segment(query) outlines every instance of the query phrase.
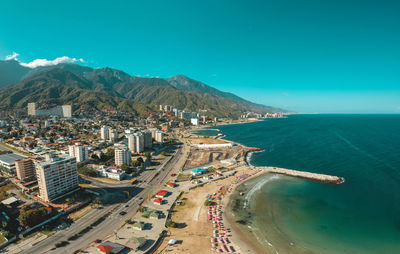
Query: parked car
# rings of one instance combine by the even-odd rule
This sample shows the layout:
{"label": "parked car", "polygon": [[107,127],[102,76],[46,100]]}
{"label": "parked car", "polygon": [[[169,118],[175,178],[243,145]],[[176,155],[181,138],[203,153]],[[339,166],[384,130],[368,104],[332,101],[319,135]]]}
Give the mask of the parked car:
{"label": "parked car", "polygon": [[124,215],[127,213],[125,211],[121,211],[119,214],[123,216]]}

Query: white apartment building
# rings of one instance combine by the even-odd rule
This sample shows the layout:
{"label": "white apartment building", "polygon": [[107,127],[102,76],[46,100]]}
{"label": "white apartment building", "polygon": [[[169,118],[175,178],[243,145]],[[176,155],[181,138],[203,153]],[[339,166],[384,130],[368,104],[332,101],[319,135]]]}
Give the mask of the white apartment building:
{"label": "white apartment building", "polygon": [[191,118],[191,124],[195,126],[199,125],[199,119],[197,118]]}
{"label": "white apartment building", "polygon": [[76,145],[70,145],[69,148],[69,156],[71,157],[75,157],[77,162],[81,162],[85,161],[89,159],[88,151],[88,147],[86,145],[82,145],[79,143],[74,144]]}
{"label": "white apartment building", "polygon": [[110,127],[106,126],[103,126],[100,131],[101,139],[105,141],[109,140],[109,131]]}
{"label": "white apartment building", "polygon": [[120,147],[115,149],[115,163],[117,166],[121,166],[123,164],[130,165],[131,163],[131,151],[128,149],[124,147]]}
{"label": "white apartment building", "polygon": [[38,179],[39,193],[39,198],[47,202],[63,196],[79,188],[78,181],[78,177],[76,159],[73,157],[64,157],[66,158],[52,157],[48,156],[45,162],[35,162],[37,181]]}
{"label": "white apartment building", "polygon": [[109,130],[108,139],[109,142],[114,143],[118,140],[118,132],[115,130],[110,128]]}
{"label": "white apartment building", "polygon": [[128,146],[129,150],[133,153],[136,153],[136,136],[134,134],[130,134],[129,136],[128,134]]}
{"label": "white apartment building", "polygon": [[154,138],[156,142],[161,143],[163,143],[164,139],[164,133],[162,131],[159,131],[155,132],[155,138]]}

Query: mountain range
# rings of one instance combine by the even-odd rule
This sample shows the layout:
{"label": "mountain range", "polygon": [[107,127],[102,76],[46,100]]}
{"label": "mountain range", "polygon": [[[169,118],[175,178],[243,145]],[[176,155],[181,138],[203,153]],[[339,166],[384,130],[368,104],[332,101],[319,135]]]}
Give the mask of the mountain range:
{"label": "mountain range", "polygon": [[142,114],[148,112],[157,110],[154,105],[165,104],[189,111],[206,111],[208,116],[229,117],[236,118],[245,112],[251,111],[261,113],[284,111],[280,109],[250,102],[231,93],[221,91],[205,84],[182,75],[178,75],[167,79],[159,78],[145,78],[132,76],[122,71],[106,67],[96,69],[76,64],[64,63],[53,66],[30,68],[22,66],[15,60],[0,61],[0,109],[20,109],[26,107],[28,102],[36,102],[43,105],[51,105],[72,104],[75,111],[81,111],[91,109],[101,110],[114,109]]}

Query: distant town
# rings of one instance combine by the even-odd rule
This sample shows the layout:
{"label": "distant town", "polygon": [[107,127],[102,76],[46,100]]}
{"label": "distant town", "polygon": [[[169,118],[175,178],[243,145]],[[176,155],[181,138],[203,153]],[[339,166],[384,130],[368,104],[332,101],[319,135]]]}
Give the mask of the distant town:
{"label": "distant town", "polygon": [[[74,116],[73,105],[61,105],[49,108],[31,102],[27,104],[27,115],[2,115],[0,122],[0,196],[1,244],[9,253],[28,253],[39,253],[43,247],[53,250],[60,248],[79,249],[90,248],[90,237],[97,233],[106,231],[112,234],[126,234],[125,224],[144,232],[149,223],[140,218],[156,218],[151,223],[151,233],[142,234],[125,244],[109,241],[105,244],[96,244],[97,251],[108,253],[106,245],[115,250],[130,249],[144,253],[154,247],[171,222],[168,213],[169,209],[177,202],[182,190],[178,191],[174,190],[182,179],[191,185],[200,183],[192,180],[204,174],[217,172],[223,177],[224,167],[236,164],[235,155],[242,153],[244,149],[237,149],[232,153],[232,143],[221,140],[204,138],[201,142],[197,139],[191,139],[195,129],[229,123],[242,123],[256,121],[262,118],[281,118],[285,116],[280,113],[261,114],[250,112],[243,114],[239,120],[223,119],[207,117],[206,112],[188,112],[169,105],[159,105],[159,111],[144,118],[121,112],[97,113],[93,116],[82,115]],[[206,158],[211,157],[210,149],[223,154],[223,159],[198,160],[199,156]],[[58,232],[70,233],[67,238],[56,237]],[[87,239],[86,243],[82,242],[72,241],[78,238]],[[198,167],[212,164],[212,168],[206,169]],[[124,225],[120,225],[122,218],[126,218]],[[205,154],[201,151],[204,147],[208,149]],[[215,166],[213,162],[218,162],[221,166]],[[91,224],[83,223],[90,220]],[[138,220],[131,220],[136,216]],[[28,237],[34,235],[40,237]]]}

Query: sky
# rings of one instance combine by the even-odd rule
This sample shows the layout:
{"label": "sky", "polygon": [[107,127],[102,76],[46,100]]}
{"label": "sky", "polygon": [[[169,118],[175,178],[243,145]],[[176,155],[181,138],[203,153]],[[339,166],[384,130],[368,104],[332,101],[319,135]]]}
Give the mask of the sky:
{"label": "sky", "polygon": [[182,74],[224,91],[232,92],[254,102],[283,108],[299,112],[340,113],[400,113],[400,1],[336,0],[281,0],[277,1],[227,0],[177,1],[171,0],[151,1],[105,1],[101,0],[89,1],[62,0],[58,1],[26,1],[15,0],[0,2],[0,60],[15,57],[28,66],[55,63],[49,60],[70,61],[98,68],[106,66],[122,70],[132,75],[168,77]]}

